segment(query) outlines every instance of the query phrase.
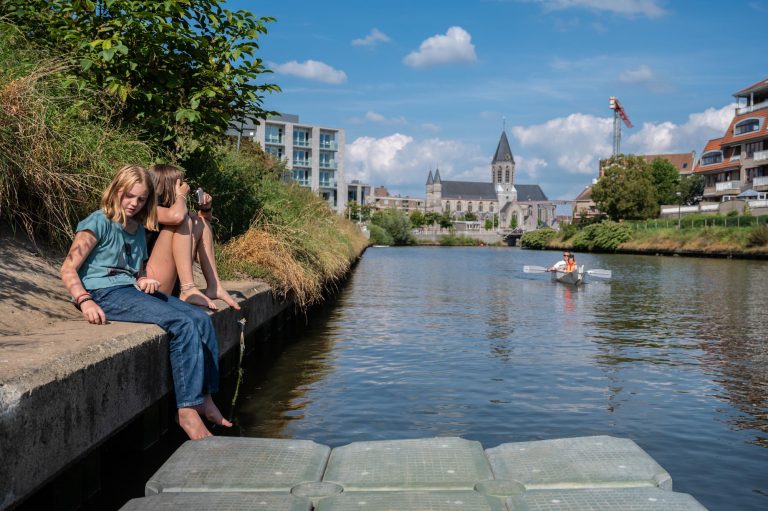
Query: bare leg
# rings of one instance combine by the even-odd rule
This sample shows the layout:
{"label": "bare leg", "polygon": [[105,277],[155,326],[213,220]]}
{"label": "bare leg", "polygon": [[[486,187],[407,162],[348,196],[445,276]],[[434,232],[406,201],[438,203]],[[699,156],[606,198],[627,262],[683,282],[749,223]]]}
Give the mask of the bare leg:
{"label": "bare leg", "polygon": [[211,395],[206,393],[204,403],[193,408],[199,413],[199,414],[207,419],[212,423],[226,427],[231,427],[232,423],[223,417],[220,411],[213,401]]}
{"label": "bare leg", "polygon": [[199,290],[194,284],[192,268],[193,254],[192,221],[188,216],[187,219],[176,227],[172,245],[173,260],[174,260],[181,284],[181,290],[179,298],[191,304],[206,307],[212,310],[218,309],[214,302]]}
{"label": "bare leg", "polygon": [[176,266],[173,257],[173,240],[175,229],[173,226],[162,226],[155,244],[147,263],[147,276],[160,282],[160,291],[169,295],[171,294],[176,280],[177,274]]}
{"label": "bare leg", "polygon": [[186,407],[188,408],[179,408],[176,419],[178,423],[191,440],[198,440],[207,437],[213,436],[204,424],[196,408]]}
{"label": "bare leg", "polygon": [[226,290],[223,286],[218,275],[215,259],[213,234],[209,224],[204,218],[195,215],[193,217],[193,236],[194,244],[193,249],[196,254],[206,281],[207,286],[203,293],[208,297],[214,299],[220,299],[236,310],[242,309],[239,305]]}

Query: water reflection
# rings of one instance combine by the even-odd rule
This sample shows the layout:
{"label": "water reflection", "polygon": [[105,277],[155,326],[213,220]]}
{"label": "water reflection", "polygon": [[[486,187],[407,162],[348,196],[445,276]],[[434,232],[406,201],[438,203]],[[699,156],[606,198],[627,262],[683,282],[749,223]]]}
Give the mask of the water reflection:
{"label": "water reflection", "polygon": [[768,435],[768,350],[764,339],[768,324],[764,307],[768,278],[766,262],[580,254],[579,261],[589,268],[611,268],[615,277],[609,280],[592,279],[578,290],[550,282],[547,275],[523,274],[522,265],[547,265],[557,259],[557,254],[509,249],[453,248],[370,249],[333,308],[298,330],[299,341],[288,346],[271,366],[250,368],[247,394],[237,419],[245,436],[308,438],[334,446],[360,440],[453,435],[479,440],[487,447],[510,441],[597,434],[632,437],[673,474],[676,490],[690,492],[711,509],[762,509],[767,507]]}

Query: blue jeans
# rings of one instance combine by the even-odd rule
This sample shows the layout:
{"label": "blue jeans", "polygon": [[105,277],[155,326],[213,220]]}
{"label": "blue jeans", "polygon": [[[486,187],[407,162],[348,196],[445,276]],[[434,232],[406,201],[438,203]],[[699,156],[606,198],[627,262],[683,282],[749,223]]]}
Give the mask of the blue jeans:
{"label": "blue jeans", "polygon": [[176,397],[177,408],[196,406],[203,403],[205,394],[217,392],[219,383],[218,362],[218,344],[211,319],[204,311],[177,298],[159,292],[149,295],[132,286],[115,286],[90,291],[94,301],[102,308],[108,321],[117,321],[156,324],[168,333],[170,348],[170,361]]}

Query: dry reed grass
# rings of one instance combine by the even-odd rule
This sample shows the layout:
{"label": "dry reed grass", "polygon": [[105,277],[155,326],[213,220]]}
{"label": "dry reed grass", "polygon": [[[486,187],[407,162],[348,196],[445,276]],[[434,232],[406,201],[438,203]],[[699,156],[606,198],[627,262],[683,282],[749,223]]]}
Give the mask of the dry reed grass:
{"label": "dry reed grass", "polygon": [[21,228],[32,239],[41,234],[55,243],[64,244],[71,238],[73,223],[97,206],[101,191],[115,170],[125,162],[150,162],[151,154],[147,147],[131,140],[127,133],[113,128],[106,119],[108,110],[98,97],[84,93],[74,93],[68,89],[62,78],[69,66],[66,60],[41,59],[28,50],[12,48],[17,42],[7,37],[0,37],[0,218],[15,228]]}
{"label": "dry reed grass", "polygon": [[321,300],[326,287],[335,285],[348,271],[351,265],[367,245],[367,241],[355,224],[341,218],[331,211],[326,204],[312,193],[294,186],[277,185],[285,189],[285,196],[276,201],[269,201],[266,209],[246,233],[230,241],[221,251],[224,264],[236,271],[264,278],[280,296],[293,298],[297,305],[304,308]]}

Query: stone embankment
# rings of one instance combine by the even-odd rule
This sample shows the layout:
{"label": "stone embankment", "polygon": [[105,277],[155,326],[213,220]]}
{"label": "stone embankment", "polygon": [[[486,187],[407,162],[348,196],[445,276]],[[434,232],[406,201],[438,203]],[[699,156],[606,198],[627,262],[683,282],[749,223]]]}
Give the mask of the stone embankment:
{"label": "stone embankment", "polygon": [[[15,335],[3,335],[0,339],[0,449],[2,453],[0,467],[0,510],[9,508],[20,502],[75,462],[85,456],[160,400],[172,392],[166,335],[158,326],[126,323],[113,323],[102,326],[89,325],[81,319],[63,320]],[[240,345],[240,318],[246,318],[245,335],[250,336],[259,328],[293,310],[291,303],[276,300],[268,286],[257,281],[226,283],[226,287],[236,296],[243,310],[239,312],[218,303],[221,309],[212,315],[219,340],[222,357]]]}

